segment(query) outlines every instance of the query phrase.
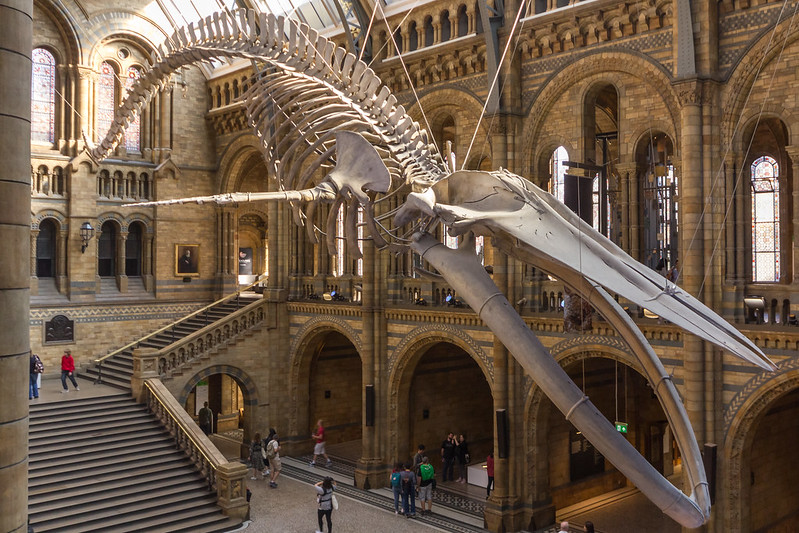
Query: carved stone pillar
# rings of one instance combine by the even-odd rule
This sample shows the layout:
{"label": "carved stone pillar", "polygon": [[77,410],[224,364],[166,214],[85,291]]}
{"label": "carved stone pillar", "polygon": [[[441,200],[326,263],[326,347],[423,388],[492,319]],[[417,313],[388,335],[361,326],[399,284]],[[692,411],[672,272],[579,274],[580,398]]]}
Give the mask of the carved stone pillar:
{"label": "carved stone pillar", "polygon": [[229,462],[218,466],[216,470],[217,494],[217,503],[222,509],[223,514],[236,518],[244,519],[247,518],[249,511],[249,505],[246,499],[246,488],[245,481],[248,471],[246,465],[238,462]]}
{"label": "carved stone pillar", "polygon": [[637,166],[634,161],[616,165],[619,176],[619,207],[621,214],[621,223],[622,229],[620,246],[634,258],[641,261],[639,239],[640,217],[638,199],[638,186]]}
{"label": "carved stone pillar", "polygon": [[148,379],[155,378],[159,378],[158,357],[158,351],[154,348],[135,348],[132,353],[133,361],[133,372],[131,380],[131,393],[138,403],[146,403],[144,391],[144,382]]}
{"label": "carved stone pillar", "polygon": [[143,242],[144,240],[142,263],[142,277],[146,292],[154,292],[154,281],[152,273],[152,256],[154,236],[150,233],[144,235]]}
{"label": "carved stone pillar", "polygon": [[56,284],[58,291],[64,295],[68,285],[67,272],[67,248],[68,230],[63,228],[59,233],[56,243]]}
{"label": "carved stone pillar", "polygon": [[129,233],[126,231],[121,231],[117,234],[116,257],[116,271],[117,285],[120,292],[124,293],[128,292],[128,278],[126,274],[126,243]]}
{"label": "carved stone pillar", "polygon": [[[94,124],[91,101],[94,86],[93,81],[95,74],[92,70],[86,67],[79,67],[79,92],[80,102],[79,106],[80,112],[78,113],[80,122],[80,127],[77,131],[84,130],[89,138],[94,138]],[[82,150],[83,146],[83,139],[78,139],[78,150]]]}
{"label": "carved stone pillar", "polygon": [[793,178],[791,186],[792,196],[790,205],[791,209],[791,237],[793,238],[788,241],[792,243],[791,248],[785,255],[792,260],[788,264],[792,265],[792,275],[791,280],[795,282],[799,281],[799,245],[796,241],[799,237],[799,146],[786,146],[785,149],[790,159]]}
{"label": "carved stone pillar", "polygon": [[30,294],[33,296],[38,295],[37,259],[37,238],[39,234],[39,229],[31,230],[30,241]]}
{"label": "carved stone pillar", "polygon": [[68,73],[68,68],[64,65],[56,65],[58,92],[56,96],[56,114],[57,112],[56,122],[58,126],[55,137],[58,149],[63,150],[66,143],[68,132],[68,116],[66,96],[67,92],[66,90]]}
{"label": "carved stone pillar", "polygon": [[217,297],[233,292],[237,286],[237,250],[235,250],[235,241],[237,222],[236,208],[228,207],[219,207],[217,211],[216,237],[217,247],[216,253],[217,263]]}

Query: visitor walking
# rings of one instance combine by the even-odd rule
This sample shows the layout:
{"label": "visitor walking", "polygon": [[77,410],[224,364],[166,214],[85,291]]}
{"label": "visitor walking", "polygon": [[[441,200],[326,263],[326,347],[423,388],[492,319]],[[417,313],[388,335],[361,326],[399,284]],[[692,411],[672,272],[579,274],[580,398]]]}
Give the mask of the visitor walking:
{"label": "visitor walking", "polygon": [[401,484],[402,463],[397,462],[395,465],[390,476],[390,486],[391,486],[394,498],[394,504],[395,514],[399,514],[404,511],[400,508]]}
{"label": "visitor walking", "polygon": [[456,456],[458,467],[459,477],[457,481],[461,483],[466,483],[467,477],[467,466],[470,461],[470,455],[467,442],[463,434],[460,434],[457,440],[456,451]]}
{"label": "visitor walking", "polygon": [[278,488],[277,479],[282,468],[282,464],[279,453],[280,451],[279,437],[277,433],[275,433],[271,442],[269,443],[266,454],[270,463],[271,475],[269,486],[272,488]]}
{"label": "visitor walking", "polygon": [[265,465],[265,469],[262,473],[266,476],[270,475],[270,463],[268,455],[269,445],[272,440],[273,440],[276,433],[275,429],[270,427],[268,436],[264,439],[263,444],[263,448],[266,452],[265,453],[266,456],[264,460]]}
{"label": "visitor walking", "polygon": [[494,455],[493,451],[487,456],[486,463],[486,469],[488,480],[486,488],[487,499],[489,497],[494,483]]}
{"label": "visitor walking", "polygon": [[419,496],[421,511],[421,515],[432,514],[432,492],[436,485],[434,468],[429,462],[428,457],[424,456],[422,462],[419,467]]}
{"label": "visitor walking", "polygon": [[401,474],[401,487],[403,510],[406,518],[411,518],[415,517],[416,509],[415,501],[416,489],[416,475],[412,472],[410,463],[405,463],[403,472]]}
{"label": "visitor walking", "polygon": [[310,466],[315,466],[317,457],[320,455],[324,457],[326,461],[326,466],[330,466],[332,462],[326,453],[325,444],[325,431],[323,425],[323,420],[319,419],[314,432],[311,436],[315,442],[313,459],[310,463]]}
{"label": "visitor walking", "polygon": [[442,467],[442,481],[453,480],[453,465],[455,457],[457,442],[455,439],[454,434],[450,432],[447,437],[442,443],[441,447]]}
{"label": "visitor walking", "polygon": [[258,474],[261,474],[264,469],[264,462],[262,445],[260,433],[256,433],[251,442],[249,451],[251,466],[253,470],[250,480],[256,480]]}
{"label": "visitor walking", "polygon": [[332,512],[334,508],[334,497],[333,492],[336,485],[335,481],[330,477],[325,477],[324,480],[315,484],[315,488],[317,493],[318,511],[317,515],[318,519],[318,529],[315,533],[323,533],[323,518],[326,518],[328,533],[332,533]]}
{"label": "visitor walking", "polygon": [[38,380],[40,375],[44,370],[43,364],[38,355],[31,353],[30,358],[29,387],[29,399],[39,398],[38,387]]}
{"label": "visitor walking", "polygon": [[80,390],[74,376],[75,364],[70,350],[66,350],[61,360],[61,380],[63,389],[61,393],[67,393],[68,389],[66,381],[68,377],[73,385],[76,391]]}
{"label": "visitor walking", "polygon": [[213,414],[211,410],[208,406],[208,402],[206,400],[203,405],[198,414],[198,418],[199,426],[205,435],[209,435],[211,433]]}
{"label": "visitor walking", "polygon": [[412,468],[414,472],[418,473],[418,468],[421,463],[424,456],[426,455],[425,450],[425,444],[419,444],[417,451],[413,458],[413,464]]}

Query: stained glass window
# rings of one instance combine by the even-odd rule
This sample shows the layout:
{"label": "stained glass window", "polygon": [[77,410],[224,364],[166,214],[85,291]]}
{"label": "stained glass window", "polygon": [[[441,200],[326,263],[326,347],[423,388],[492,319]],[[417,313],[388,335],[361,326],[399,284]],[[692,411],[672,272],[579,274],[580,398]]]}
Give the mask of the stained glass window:
{"label": "stained glass window", "polygon": [[[126,151],[141,152],[140,139],[140,113],[137,113],[134,120],[130,123],[125,132]],[[130,91],[135,81],[139,79],[141,75],[140,68],[131,66],[128,69],[125,81],[125,86],[126,92]]]}
{"label": "stained glass window", "polygon": [[752,268],[753,282],[778,282],[780,273],[780,216],[779,193],[779,171],[777,161],[768,156],[763,156],[753,162],[751,167],[752,207]]}
{"label": "stained glass window", "polygon": [[116,94],[115,72],[112,66],[108,62],[103,62],[100,69],[100,73],[97,84],[98,88],[97,111],[96,129],[97,131],[98,141],[104,137],[110,128],[113,121],[117,101]]}
{"label": "stained glass window", "polygon": [[345,251],[344,228],[344,209],[343,207],[338,210],[336,225],[336,253],[334,269],[334,276],[342,276],[344,273],[344,257]]}
{"label": "stained glass window", "polygon": [[562,202],[564,201],[564,176],[567,168],[562,163],[568,160],[568,154],[564,146],[560,146],[554,151],[550,160],[550,173],[549,192],[557,199]]}
{"label": "stained glass window", "polygon": [[55,60],[53,55],[45,49],[37,48],[32,51],[32,63],[31,112],[31,137],[32,141],[54,142],[55,84]]}
{"label": "stained glass window", "polygon": [[[359,249],[363,254],[364,226],[364,212],[363,207],[359,205],[358,209],[357,222],[357,233],[358,245]],[[357,276],[363,276],[363,257],[357,260],[356,271]]]}

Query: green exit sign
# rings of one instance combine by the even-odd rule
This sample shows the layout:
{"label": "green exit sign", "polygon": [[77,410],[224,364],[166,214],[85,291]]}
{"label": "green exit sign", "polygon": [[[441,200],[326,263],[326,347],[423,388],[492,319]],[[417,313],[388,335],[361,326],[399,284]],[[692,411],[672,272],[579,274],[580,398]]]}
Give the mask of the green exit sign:
{"label": "green exit sign", "polygon": [[628,433],[628,424],[624,422],[615,421],[615,425],[616,429],[619,433],[626,434]]}

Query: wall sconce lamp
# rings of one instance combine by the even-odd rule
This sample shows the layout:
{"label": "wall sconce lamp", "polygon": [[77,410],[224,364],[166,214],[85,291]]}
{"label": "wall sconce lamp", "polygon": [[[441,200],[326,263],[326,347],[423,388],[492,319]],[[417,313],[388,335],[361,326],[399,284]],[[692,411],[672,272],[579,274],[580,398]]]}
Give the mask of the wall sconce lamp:
{"label": "wall sconce lamp", "polygon": [[91,240],[94,235],[95,231],[91,224],[87,221],[82,224],[80,228],[80,234],[82,246],[81,247],[81,253],[85,253],[85,251],[88,246],[89,241]]}

